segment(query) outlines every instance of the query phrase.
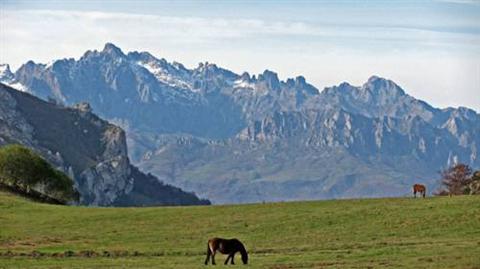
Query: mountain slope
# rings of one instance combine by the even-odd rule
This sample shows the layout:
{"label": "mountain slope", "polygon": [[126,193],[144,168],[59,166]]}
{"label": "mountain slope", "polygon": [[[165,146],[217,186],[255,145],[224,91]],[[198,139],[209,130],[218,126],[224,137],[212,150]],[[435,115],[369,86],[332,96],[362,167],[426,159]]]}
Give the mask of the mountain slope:
{"label": "mountain slope", "polygon": [[438,109],[409,95],[393,81],[373,76],[362,86],[355,86],[345,83],[319,91],[301,76],[283,81],[274,72],[266,70],[260,75],[237,74],[210,63],[203,63],[191,70],[178,63],[156,58],[147,52],[124,53],[115,45],[107,43],[102,51],[88,51],[78,60],[71,59],[57,60],[50,66],[28,62],[17,70],[13,77],[9,75],[9,82],[45,99],[50,98],[70,105],[83,101],[89,102],[96,113],[126,128],[130,158],[143,169],[152,173],[163,180],[222,203],[270,200],[334,198],[344,197],[406,195],[412,182],[423,181],[432,189],[439,170],[455,162],[463,162],[475,167],[480,166],[480,115],[467,108]]}
{"label": "mountain slope", "polygon": [[[192,194],[187,194],[176,188],[161,183],[142,173],[129,163],[125,135],[122,129],[99,118],[91,112],[88,104],[82,104],[72,108],[64,107],[43,101],[31,95],[17,91],[0,83],[0,144],[18,143],[34,149],[55,167],[65,172],[75,180],[77,188],[81,194],[81,203],[89,205],[117,205],[121,199],[121,205],[178,204],[194,204],[206,202],[200,200]],[[156,189],[155,193],[145,193],[145,184]],[[141,195],[146,196],[140,202],[129,197]]]}

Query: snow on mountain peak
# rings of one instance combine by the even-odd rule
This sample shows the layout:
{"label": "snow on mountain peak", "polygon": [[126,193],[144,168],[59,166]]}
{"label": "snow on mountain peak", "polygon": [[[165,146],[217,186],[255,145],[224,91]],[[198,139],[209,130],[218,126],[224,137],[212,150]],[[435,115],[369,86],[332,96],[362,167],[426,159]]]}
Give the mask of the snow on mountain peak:
{"label": "snow on mountain peak", "polygon": [[0,64],[0,81],[8,81],[12,80],[14,76],[10,69],[9,65],[7,64]]}
{"label": "snow on mountain peak", "polygon": [[17,90],[25,92],[29,92],[28,88],[26,86],[21,83],[17,81],[15,81],[15,75],[11,72],[10,67],[8,64],[0,64],[0,83],[3,83]]}
{"label": "snow on mountain peak", "polygon": [[255,83],[251,81],[251,79],[242,75],[239,79],[235,80],[233,84],[234,88],[252,89],[254,90],[256,87],[255,88]]}
{"label": "snow on mountain peak", "polygon": [[[172,87],[177,87],[179,88],[192,90],[193,88],[191,84],[186,80],[182,79],[179,75],[175,74],[175,71],[169,70],[163,66],[167,62],[163,63],[161,61],[156,59],[155,61],[147,61],[149,62],[142,61],[138,61],[135,63],[146,69],[160,82],[168,85]],[[171,66],[174,68],[176,67]]]}
{"label": "snow on mountain peak", "polygon": [[10,72],[10,68],[9,64],[0,64],[0,74],[5,72],[6,71]]}

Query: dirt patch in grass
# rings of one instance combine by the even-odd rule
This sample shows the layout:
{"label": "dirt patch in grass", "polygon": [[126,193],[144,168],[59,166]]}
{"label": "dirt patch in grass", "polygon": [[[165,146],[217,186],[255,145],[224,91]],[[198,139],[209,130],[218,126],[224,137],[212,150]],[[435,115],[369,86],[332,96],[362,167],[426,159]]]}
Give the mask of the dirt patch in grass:
{"label": "dirt patch in grass", "polygon": [[36,258],[68,258],[72,257],[89,258],[97,258],[102,257],[109,258],[132,257],[149,257],[172,256],[195,256],[202,255],[205,253],[195,252],[197,253],[189,252],[164,252],[160,251],[156,252],[143,252],[137,251],[115,250],[106,250],[102,251],[86,250],[77,251],[67,250],[63,252],[43,252],[35,250],[30,252],[18,252],[10,251],[0,252],[0,258],[11,258],[15,257]]}

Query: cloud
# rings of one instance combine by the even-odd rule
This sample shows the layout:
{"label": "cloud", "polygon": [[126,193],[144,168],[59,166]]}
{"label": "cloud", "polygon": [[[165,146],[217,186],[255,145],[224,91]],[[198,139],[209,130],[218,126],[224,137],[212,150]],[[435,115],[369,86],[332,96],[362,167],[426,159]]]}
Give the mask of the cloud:
{"label": "cloud", "polygon": [[[71,35],[80,34],[109,33],[117,35],[126,35],[138,37],[152,36],[187,39],[193,42],[210,39],[233,38],[240,38],[255,34],[308,35],[315,34],[315,30],[303,23],[292,23],[276,22],[270,23],[259,20],[186,17],[163,16],[140,14],[114,13],[89,11],[82,12],[74,11],[43,10],[20,10],[16,11],[6,11],[1,21],[2,25],[6,26],[4,30],[7,34],[18,29],[43,29],[43,34],[50,34],[54,35],[70,33]],[[80,30],[76,32],[68,32],[71,30]]]}
{"label": "cloud", "polygon": [[[372,20],[365,23],[347,19],[338,24],[304,21],[209,17],[151,15],[114,12],[52,10],[3,10],[0,19],[0,62],[8,62],[15,68],[30,59],[41,62],[67,57],[79,57],[88,49],[102,48],[105,42],[113,42],[126,51],[141,50],[149,51],[158,56],[181,62],[191,67],[202,61],[213,62],[237,72],[247,71],[259,73],[265,69],[277,70],[282,77],[303,75],[319,88],[345,81],[360,84],[373,74],[388,77],[405,86],[407,91],[437,105],[467,105],[480,110],[480,101],[470,97],[480,90],[480,35],[474,32],[458,31],[452,28],[435,25],[422,26],[411,22],[402,25]],[[462,26],[474,28],[479,26],[462,22]]]}
{"label": "cloud", "polygon": [[75,36],[84,35],[82,36],[125,37],[140,39],[158,38],[173,39],[177,42],[200,43],[211,43],[221,39],[237,39],[267,36],[281,38],[291,38],[300,37],[318,39],[347,38],[367,40],[417,42],[428,40],[434,40],[438,43],[470,39],[480,42],[479,36],[467,33],[458,33],[458,31],[439,31],[434,28],[422,28],[405,25],[390,25],[386,23],[375,26],[365,26],[340,24],[336,25],[307,23],[299,21],[267,21],[256,19],[210,18],[165,16],[142,14],[133,14],[112,12],[51,10],[7,10],[3,15],[0,22],[4,27],[2,34],[6,37],[21,37],[25,38],[31,33],[34,37],[75,39]]}

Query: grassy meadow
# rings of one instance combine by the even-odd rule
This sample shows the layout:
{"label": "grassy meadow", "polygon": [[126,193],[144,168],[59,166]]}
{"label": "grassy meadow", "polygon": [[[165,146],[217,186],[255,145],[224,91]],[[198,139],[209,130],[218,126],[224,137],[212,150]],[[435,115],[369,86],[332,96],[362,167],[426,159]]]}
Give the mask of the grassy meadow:
{"label": "grassy meadow", "polygon": [[[204,261],[208,237],[239,238],[245,245],[250,254],[248,266],[241,265],[239,253],[235,259],[236,267],[247,268],[480,268],[480,196],[438,197],[424,199],[402,198],[342,200],[218,206],[130,208],[95,208],[59,206],[35,203],[0,191],[0,268],[205,268]],[[224,267],[223,262],[226,256],[218,255],[216,267]]]}

